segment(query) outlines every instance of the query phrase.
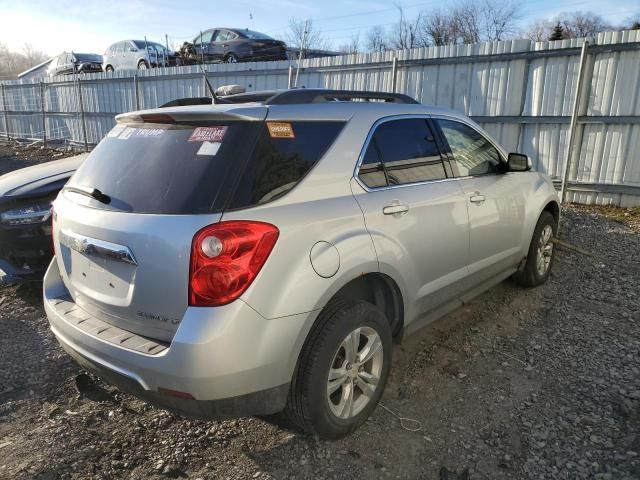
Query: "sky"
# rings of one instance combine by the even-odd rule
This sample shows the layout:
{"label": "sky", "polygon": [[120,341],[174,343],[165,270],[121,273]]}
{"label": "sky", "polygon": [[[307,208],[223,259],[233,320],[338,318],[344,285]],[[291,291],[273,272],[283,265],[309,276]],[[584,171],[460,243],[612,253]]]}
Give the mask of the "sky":
{"label": "sky", "polygon": [[[290,18],[311,19],[335,48],[348,42],[351,37],[359,32],[361,40],[365,39],[367,31],[374,25],[388,27],[397,21],[398,15],[393,3],[401,3],[408,18],[422,10],[428,12],[447,4],[441,0],[401,0],[397,2],[374,0],[271,0],[265,1],[251,0],[152,0],[0,0],[0,41],[14,51],[21,51],[25,43],[52,56],[64,51],[88,52],[102,54],[111,43],[126,39],[146,39],[164,42],[167,34],[170,45],[179,45],[186,40],[192,40],[200,30],[216,27],[250,28],[277,37],[286,34]],[[603,16],[610,23],[619,24],[640,13],[640,0],[618,0],[614,2],[598,0],[521,0],[521,24],[523,28],[533,20],[540,18],[552,18],[562,12],[591,11]]]}

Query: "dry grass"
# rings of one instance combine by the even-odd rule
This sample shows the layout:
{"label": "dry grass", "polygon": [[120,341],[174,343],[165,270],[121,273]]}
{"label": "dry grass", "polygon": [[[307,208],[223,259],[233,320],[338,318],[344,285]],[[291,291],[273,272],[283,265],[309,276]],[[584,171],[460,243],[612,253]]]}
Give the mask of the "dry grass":
{"label": "dry grass", "polygon": [[637,233],[640,233],[640,207],[628,208],[623,208],[612,206],[591,206],[575,204],[569,204],[573,209],[577,210],[601,215],[611,220],[625,224],[632,230]]}

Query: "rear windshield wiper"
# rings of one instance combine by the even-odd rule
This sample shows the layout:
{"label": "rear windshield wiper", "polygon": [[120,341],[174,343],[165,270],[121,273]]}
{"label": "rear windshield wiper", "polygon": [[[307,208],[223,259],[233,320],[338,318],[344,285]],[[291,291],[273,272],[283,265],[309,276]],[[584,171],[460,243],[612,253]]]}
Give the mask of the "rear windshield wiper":
{"label": "rear windshield wiper", "polygon": [[85,186],[70,186],[68,185],[63,188],[63,191],[67,191],[91,197],[100,202],[105,204],[109,204],[111,202],[111,198],[107,195],[101,192],[99,189]]}

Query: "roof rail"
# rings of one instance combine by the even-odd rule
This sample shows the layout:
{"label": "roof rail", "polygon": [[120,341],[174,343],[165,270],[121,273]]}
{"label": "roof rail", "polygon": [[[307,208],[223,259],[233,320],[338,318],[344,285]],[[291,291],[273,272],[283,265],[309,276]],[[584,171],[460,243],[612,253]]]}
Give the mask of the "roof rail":
{"label": "roof rail", "polygon": [[171,107],[178,106],[201,105],[212,105],[212,97],[194,97],[192,98],[182,98],[173,100],[166,103],[160,106],[159,108]]}
{"label": "roof rail", "polygon": [[[215,104],[236,104],[256,102],[266,105],[284,105],[348,101],[361,100],[366,102],[373,101],[380,101],[388,103],[407,104],[419,104],[419,102],[407,95],[398,93],[321,89],[292,89],[290,90],[268,90],[242,93],[216,97]],[[209,105],[213,103],[211,97],[198,97],[194,98],[184,98],[173,100],[164,104],[160,108],[177,106],[196,105]]]}
{"label": "roof rail", "polygon": [[298,104],[361,100],[368,101],[381,101],[389,103],[416,104],[420,103],[408,95],[397,93],[360,91],[348,90],[314,89],[291,89],[277,93],[263,103],[266,105],[275,105]]}

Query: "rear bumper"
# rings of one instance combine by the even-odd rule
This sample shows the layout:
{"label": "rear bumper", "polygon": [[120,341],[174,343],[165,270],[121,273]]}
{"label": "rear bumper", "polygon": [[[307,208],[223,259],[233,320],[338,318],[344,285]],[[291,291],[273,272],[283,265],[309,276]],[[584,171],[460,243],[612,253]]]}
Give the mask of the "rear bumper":
{"label": "rear bumper", "polygon": [[[121,389],[157,405],[187,416],[212,419],[279,412],[284,407],[297,356],[315,314],[309,313],[268,320],[240,300],[222,307],[210,308],[188,308],[170,345],[159,353],[154,355],[122,347],[101,337],[101,331],[85,331],[64,316],[55,306],[57,299],[68,295],[54,259],[45,275],[44,288],[44,304],[51,328],[62,347],[80,364]],[[194,400],[159,393],[158,388],[188,393]]]}
{"label": "rear bumper", "polygon": [[142,399],[155,406],[175,412],[187,417],[201,419],[221,419],[252,415],[266,415],[275,413],[284,408],[289,389],[289,383],[258,392],[217,400],[193,400],[175,397],[142,388],[140,384],[134,379],[107,367],[82,355],[79,351],[67,344],[58,335],[58,340],[65,351],[81,366],[87,370],[94,373],[120,390]]}

